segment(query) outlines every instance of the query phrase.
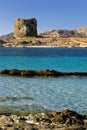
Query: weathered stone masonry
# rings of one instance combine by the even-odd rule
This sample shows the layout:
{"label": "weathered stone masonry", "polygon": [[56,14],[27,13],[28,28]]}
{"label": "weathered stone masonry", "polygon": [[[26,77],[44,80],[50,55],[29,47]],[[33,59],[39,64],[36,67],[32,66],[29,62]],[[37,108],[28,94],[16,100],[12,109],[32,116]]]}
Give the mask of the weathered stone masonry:
{"label": "weathered stone masonry", "polygon": [[29,36],[36,37],[37,35],[37,20],[35,18],[29,19],[21,19],[17,18],[14,22],[14,37],[25,37]]}

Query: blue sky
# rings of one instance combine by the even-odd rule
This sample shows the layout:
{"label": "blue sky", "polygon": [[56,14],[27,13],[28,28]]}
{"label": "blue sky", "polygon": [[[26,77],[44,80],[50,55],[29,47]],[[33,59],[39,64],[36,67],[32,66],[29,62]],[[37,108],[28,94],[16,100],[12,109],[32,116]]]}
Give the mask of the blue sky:
{"label": "blue sky", "polygon": [[42,32],[47,30],[56,29],[71,29],[78,28],[83,26],[87,26],[87,0],[0,0],[0,35],[6,34],[12,32],[13,32],[14,26],[14,19],[17,18],[37,18],[38,24],[38,32]]}

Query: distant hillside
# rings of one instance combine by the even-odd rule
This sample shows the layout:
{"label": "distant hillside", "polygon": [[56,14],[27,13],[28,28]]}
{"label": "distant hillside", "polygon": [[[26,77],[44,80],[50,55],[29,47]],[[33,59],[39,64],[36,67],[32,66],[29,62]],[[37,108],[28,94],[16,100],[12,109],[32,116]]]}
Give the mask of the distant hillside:
{"label": "distant hillside", "polygon": [[87,26],[83,27],[75,29],[75,31],[87,37]]}
{"label": "distant hillside", "polygon": [[[64,38],[74,37],[83,38],[87,38],[87,26],[79,28],[72,30],[62,30],[64,29],[56,30],[48,30],[44,32],[38,34],[38,36],[43,37],[51,37]],[[14,33],[8,33],[10,34],[0,36],[0,39],[5,39],[13,37]]]}
{"label": "distant hillside", "polygon": [[11,33],[4,35],[0,36],[0,39],[4,39],[8,38],[13,37],[13,33]]}
{"label": "distant hillside", "polygon": [[82,27],[77,29],[71,30],[61,30],[63,29],[57,30],[50,30],[40,33],[40,36],[45,37],[56,37],[60,38],[58,37],[63,38],[76,37],[87,38],[87,27]]}

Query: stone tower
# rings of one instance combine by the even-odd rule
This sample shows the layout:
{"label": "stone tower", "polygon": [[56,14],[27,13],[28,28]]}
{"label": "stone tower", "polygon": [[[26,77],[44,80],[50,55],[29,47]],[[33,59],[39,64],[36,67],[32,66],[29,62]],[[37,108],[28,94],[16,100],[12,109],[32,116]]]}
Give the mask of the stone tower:
{"label": "stone tower", "polygon": [[35,18],[29,19],[19,19],[19,18],[15,20],[14,23],[14,37],[28,37],[26,36],[36,37],[37,35],[37,20]]}

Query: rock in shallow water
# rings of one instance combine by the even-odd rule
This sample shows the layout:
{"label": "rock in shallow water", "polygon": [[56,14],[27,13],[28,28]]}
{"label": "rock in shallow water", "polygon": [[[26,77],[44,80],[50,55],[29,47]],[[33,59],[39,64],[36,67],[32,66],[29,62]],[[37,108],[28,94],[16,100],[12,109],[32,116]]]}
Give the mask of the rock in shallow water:
{"label": "rock in shallow water", "polygon": [[32,77],[36,76],[43,77],[53,77],[66,76],[87,76],[87,72],[61,72],[53,70],[21,70],[13,69],[11,70],[2,70],[0,73],[1,74],[10,75],[15,76],[19,76]]}

